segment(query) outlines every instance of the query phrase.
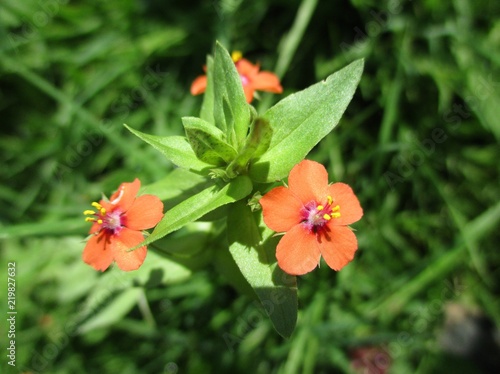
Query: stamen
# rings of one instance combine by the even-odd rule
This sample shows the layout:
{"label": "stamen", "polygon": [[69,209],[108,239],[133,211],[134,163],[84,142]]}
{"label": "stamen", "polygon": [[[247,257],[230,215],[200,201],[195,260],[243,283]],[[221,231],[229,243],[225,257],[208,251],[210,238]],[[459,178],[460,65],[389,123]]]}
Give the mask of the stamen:
{"label": "stamen", "polygon": [[317,207],[317,211],[322,211],[324,208],[324,206],[322,205],[318,205]]}
{"label": "stamen", "polygon": [[340,206],[338,205],[337,205],[333,208],[332,209],[333,212],[338,211],[340,210]]}
{"label": "stamen", "polygon": [[91,210],[86,210],[82,213],[85,215],[95,215],[96,213],[95,211]]}
{"label": "stamen", "polygon": [[323,217],[324,219],[328,221],[331,220],[332,217],[328,214],[324,214]]}
{"label": "stamen", "polygon": [[103,209],[102,205],[96,202],[92,202],[92,204],[91,205],[95,207],[95,208],[99,210]]}
{"label": "stamen", "polygon": [[334,212],[336,213],[332,213],[331,216],[334,218],[340,218],[341,216],[340,212]]}
{"label": "stamen", "polygon": [[243,58],[241,57],[243,56],[241,51],[233,51],[231,55],[231,57],[234,63],[235,63]]}
{"label": "stamen", "polygon": [[85,220],[87,222],[97,222],[98,224],[102,224],[103,222],[103,220],[102,219],[98,219],[91,217],[86,217]]}
{"label": "stamen", "polygon": [[327,196],[327,200],[329,205],[331,205],[333,202],[333,200],[331,196]]}

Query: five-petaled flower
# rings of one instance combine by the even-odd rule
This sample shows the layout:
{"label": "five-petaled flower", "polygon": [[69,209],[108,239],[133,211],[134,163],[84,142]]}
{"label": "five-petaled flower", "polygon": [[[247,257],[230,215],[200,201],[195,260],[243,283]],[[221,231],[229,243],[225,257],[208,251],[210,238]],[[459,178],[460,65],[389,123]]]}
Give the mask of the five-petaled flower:
{"label": "five-petaled flower", "polygon": [[321,255],[329,267],[335,270],[339,270],[352,260],[358,247],[357,240],[352,230],[347,226],[359,220],[363,216],[363,211],[357,198],[350,187],[343,183],[328,184],[328,175],[324,166],[314,161],[304,160],[293,167],[289,175],[288,188],[282,186],[274,188],[260,199],[260,203],[263,209],[263,219],[267,226],[277,232],[286,232],[277,245],[276,254],[279,267],[286,272],[293,275],[302,275],[311,271],[318,265]]}
{"label": "five-petaled flower", "polygon": [[122,183],[117,191],[107,200],[91,203],[95,210],[87,210],[83,213],[88,216],[85,221],[94,222],[89,232],[92,236],[88,240],[83,253],[83,261],[98,270],[105,271],[114,260],[120,269],[127,271],[136,270],[143,264],[147,251],[146,246],[131,250],[143,241],[144,237],[141,231],[155,226],[163,216],[163,204],[158,197],[147,194],[136,197],[141,185],[140,181],[136,178],[132,183]]}
{"label": "five-petaled flower", "polygon": [[[242,56],[241,52],[232,52],[232,57],[241,80],[247,102],[251,103],[253,99],[255,91],[263,91],[280,94],[283,90],[278,77],[274,73],[267,71],[260,71],[260,66],[253,64]],[[205,91],[207,83],[207,75],[200,75],[193,82],[190,90],[192,95],[197,95],[201,94]]]}

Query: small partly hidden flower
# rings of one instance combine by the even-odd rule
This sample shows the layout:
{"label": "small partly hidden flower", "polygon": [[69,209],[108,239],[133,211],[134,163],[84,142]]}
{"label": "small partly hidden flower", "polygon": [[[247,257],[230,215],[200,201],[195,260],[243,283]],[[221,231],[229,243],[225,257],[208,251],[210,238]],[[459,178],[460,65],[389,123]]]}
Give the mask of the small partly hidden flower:
{"label": "small partly hidden flower", "polygon": [[386,350],[380,347],[359,347],[351,351],[351,365],[354,373],[365,374],[386,374],[389,370],[391,366],[391,358]]}
{"label": "small partly hidden flower", "polygon": [[88,233],[92,235],[87,242],[82,255],[83,261],[98,270],[105,271],[114,260],[119,268],[125,271],[137,270],[144,262],[147,252],[147,246],[142,246],[134,250],[130,250],[141,243],[145,239],[142,230],[154,227],[163,217],[163,204],[157,196],[147,194],[136,197],[141,185],[140,180],[136,178],[132,183],[122,183],[119,188],[108,200],[104,199],[99,202],[91,203],[95,210],[87,210],[83,212],[87,216],[86,221],[94,223]]}
{"label": "small partly hidden flower", "polygon": [[337,271],[341,269],[352,260],[358,247],[357,240],[353,232],[348,226],[362,218],[363,211],[357,198],[350,187],[343,183],[328,184],[328,175],[324,166],[314,161],[304,160],[293,167],[289,175],[288,187],[281,186],[273,189],[264,195],[260,200],[263,211],[263,218],[266,225],[274,231],[285,233],[278,243],[276,250],[276,255],[279,267],[287,273],[293,275],[302,275],[313,270],[319,263],[321,255],[330,268]]}
{"label": "small partly hidden flower", "polygon": [[[279,94],[283,92],[283,90],[278,77],[274,73],[267,71],[260,71],[260,67],[257,63],[256,66],[242,56],[241,52],[236,51],[232,53],[232,57],[241,80],[247,102],[251,103],[254,97],[255,91],[264,91]],[[198,95],[205,92],[207,83],[207,75],[200,75],[193,82],[190,90],[192,95]]]}

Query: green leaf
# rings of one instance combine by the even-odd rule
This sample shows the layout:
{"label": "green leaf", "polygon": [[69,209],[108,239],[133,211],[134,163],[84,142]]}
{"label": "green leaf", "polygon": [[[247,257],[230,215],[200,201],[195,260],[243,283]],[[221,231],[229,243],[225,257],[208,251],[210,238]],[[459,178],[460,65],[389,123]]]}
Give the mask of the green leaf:
{"label": "green leaf", "polygon": [[243,146],[245,139],[247,135],[250,122],[250,109],[245,97],[241,80],[234,63],[226,49],[217,41],[214,62],[214,109],[213,113],[215,125],[221,129],[226,135],[228,142],[238,150]]}
{"label": "green leaf", "polygon": [[180,199],[184,200],[205,188],[208,187],[208,183],[207,178],[182,168],[176,168],[163,178],[151,184],[143,186],[140,191],[141,194],[149,194],[156,195],[161,201],[172,200],[176,201]]}
{"label": "green leaf", "polygon": [[67,235],[73,232],[80,233],[87,228],[88,230],[88,223],[83,221],[81,217],[78,218],[61,220],[63,219],[51,221],[46,221],[5,226],[0,227],[0,239],[3,239],[19,237],[24,237],[36,235]]}
{"label": "green leaf", "polygon": [[213,77],[213,66],[214,62],[212,56],[207,56],[207,84],[204,95],[200,114],[200,118],[210,123],[214,123],[214,112],[213,114],[214,106],[214,100]]}
{"label": "green leaf", "polygon": [[202,172],[207,170],[213,166],[198,159],[186,138],[181,136],[166,136],[164,137],[146,134],[139,131],[135,130],[124,124],[127,129],[142,140],[149,144],[165,155],[165,157],[176,165],[180,167],[198,172]]}
{"label": "green leaf", "polygon": [[214,250],[213,253],[212,263],[217,273],[222,275],[230,285],[240,293],[253,298],[258,298],[255,292],[248,282],[235,262],[234,258],[228,250],[227,246],[226,237],[220,238],[219,247]]}
{"label": "green leaf", "polygon": [[80,335],[96,329],[107,327],[119,321],[124,318],[137,303],[139,297],[143,291],[141,288],[129,288],[121,293],[120,295],[113,299],[109,305],[100,310],[87,321],[80,326],[77,331]]}
{"label": "green leaf", "polygon": [[182,120],[188,140],[197,157],[201,160],[207,163],[218,166],[229,163],[235,158],[237,154],[236,150],[225,142],[225,135],[221,130],[209,123],[197,117],[183,117]]}
{"label": "green leaf", "polygon": [[241,176],[232,180],[223,187],[212,186],[189,198],[166,212],[163,218],[148,238],[140,245],[146,245],[167,235],[168,234],[181,228],[185,225],[196,220],[219,207],[239,200],[247,196],[252,191],[252,184],[250,179],[245,176]]}
{"label": "green leaf", "polygon": [[312,148],[336,126],[352,98],[361,77],[364,64],[363,60],[357,60],[341,70],[331,75],[327,79],[301,91],[287,97],[265,112],[262,118],[268,121],[272,128],[273,136],[267,152],[250,167],[249,174],[252,179],[259,182],[272,182],[286,177],[293,166],[303,160]]}
{"label": "green leaf", "polygon": [[256,158],[265,153],[269,146],[272,138],[272,129],[268,122],[261,118],[257,118],[252,124],[251,129],[244,146],[237,156],[229,165],[226,170],[227,176],[231,178],[237,175],[244,173],[246,170],[249,162],[252,158]]}
{"label": "green leaf", "polygon": [[267,228],[261,221],[261,214],[252,212],[245,202],[241,201],[230,206],[227,223],[228,227],[228,239],[230,252],[243,275],[254,290],[278,333],[285,338],[289,338],[295,328],[297,317],[297,290],[296,277],[286,274],[277,265],[275,255],[276,246],[279,238],[273,236],[274,232]]}

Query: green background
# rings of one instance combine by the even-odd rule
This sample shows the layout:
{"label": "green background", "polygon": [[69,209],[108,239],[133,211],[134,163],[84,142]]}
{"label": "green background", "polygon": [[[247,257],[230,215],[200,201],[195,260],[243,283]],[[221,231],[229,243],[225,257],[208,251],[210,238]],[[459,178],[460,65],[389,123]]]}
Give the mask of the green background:
{"label": "green background", "polygon": [[[2,372],[48,373],[198,373],[219,372],[280,373],[342,373],[352,371],[354,352],[360,347],[377,347],[378,354],[363,361],[369,373],[472,373],[491,372],[499,355],[491,333],[500,325],[499,289],[500,155],[500,2],[483,0],[423,1],[232,0],[185,2],[150,0],[122,1],[4,0],[0,5],[0,168],[1,312],[7,317],[7,262],[16,261],[16,367],[8,372],[7,357],[2,353]],[[184,266],[182,260],[168,262],[158,275],[150,264],[136,277],[113,270],[102,275],[80,261],[87,229],[81,213],[104,192],[109,195],[120,183],[138,177],[147,185],[172,173],[173,165],[125,129],[122,124],[154,135],[183,135],[181,116],[198,116],[202,98],[189,95],[190,83],[201,72],[207,54],[211,53],[216,40],[282,77],[283,95],[262,95],[254,104],[260,113],[283,97],[313,84],[359,58],[366,58],[361,83],[339,126],[307,156],[326,165],[331,181],[350,183],[360,200],[366,214],[355,226],[360,248],[353,262],[337,274],[325,266],[299,279],[299,321],[289,341],[278,336],[253,299],[235,291],[201,253],[199,266]],[[196,250],[211,232],[206,223],[198,223],[173,236],[169,244],[181,253]],[[2,352],[7,352],[7,324],[1,323]],[[147,260],[155,262],[153,250]]]}

